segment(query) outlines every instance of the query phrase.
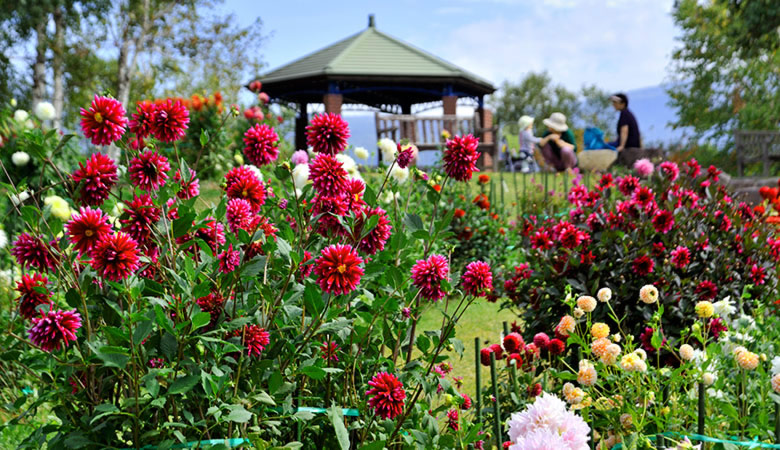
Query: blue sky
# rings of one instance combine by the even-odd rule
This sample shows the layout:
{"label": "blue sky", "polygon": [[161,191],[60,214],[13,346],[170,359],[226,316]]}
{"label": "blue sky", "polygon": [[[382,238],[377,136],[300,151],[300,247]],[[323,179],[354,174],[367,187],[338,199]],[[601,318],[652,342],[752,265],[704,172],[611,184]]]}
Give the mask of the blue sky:
{"label": "blue sky", "polygon": [[672,0],[476,0],[316,1],[287,0],[276,1],[226,0],[221,9],[235,13],[241,23],[248,24],[257,16],[262,17],[266,34],[270,34],[262,52],[270,70],[366,28],[368,13],[375,14],[378,29],[426,50],[498,84],[505,79],[518,80],[529,71],[547,70],[555,80],[574,90],[585,84],[595,84],[609,91],[628,90],[657,85],[665,81],[676,32],[670,14]]}

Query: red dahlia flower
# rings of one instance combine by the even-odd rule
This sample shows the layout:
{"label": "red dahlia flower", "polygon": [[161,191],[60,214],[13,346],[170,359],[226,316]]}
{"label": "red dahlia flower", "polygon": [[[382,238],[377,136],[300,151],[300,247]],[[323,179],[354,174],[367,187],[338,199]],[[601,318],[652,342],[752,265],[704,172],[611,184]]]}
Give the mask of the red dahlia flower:
{"label": "red dahlia flower", "polygon": [[218,256],[220,272],[225,273],[230,273],[234,271],[239,267],[241,260],[241,254],[239,250],[234,250],[232,244],[230,244],[229,247]]}
{"label": "red dahlia flower", "polygon": [[507,366],[507,367],[511,367],[513,363],[517,369],[521,368],[523,364],[523,359],[521,354],[517,353],[512,353],[507,355],[507,360],[506,358]]}
{"label": "red dahlia flower", "polygon": [[718,288],[712,281],[706,280],[699,283],[695,289],[695,293],[698,295],[700,300],[711,300],[717,297],[718,292]]}
{"label": "red dahlia flower", "polygon": [[655,195],[651,189],[645,186],[640,186],[633,194],[633,201],[643,208],[644,208],[651,204],[655,201]]}
{"label": "red dahlia flower", "polygon": [[385,244],[391,234],[392,227],[387,217],[386,212],[382,209],[378,207],[365,210],[365,217],[362,215],[357,218],[355,225],[355,229],[358,235],[362,235],[364,224],[373,216],[378,216],[378,221],[375,227],[359,242],[358,247],[360,250],[369,255],[372,255],[380,251],[384,250]]}
{"label": "red dahlia flower", "polygon": [[411,268],[411,274],[414,285],[421,290],[420,295],[427,300],[437,301],[444,297],[445,293],[441,286],[441,282],[448,279],[449,268],[447,259],[443,255],[434,254],[424,260],[417,260],[415,265]]}
{"label": "red dahlia flower", "polygon": [[[47,289],[48,278],[37,273],[33,273],[32,276],[29,274],[24,274],[17,285],[16,290],[20,294],[17,300],[19,304],[19,310],[21,315],[27,319],[31,319],[38,315],[36,308],[40,305],[51,305],[51,301],[52,293]],[[36,288],[44,290],[40,293]]]}
{"label": "red dahlia flower", "polygon": [[200,224],[195,232],[195,237],[201,239],[211,248],[214,253],[218,247],[226,242],[224,227],[222,223],[217,221],[214,217],[206,217],[201,225]]}
{"label": "red dahlia flower", "polygon": [[238,229],[243,229],[248,232],[252,232],[252,230],[248,230],[248,225],[252,220],[254,214],[252,210],[252,206],[250,202],[242,198],[233,198],[228,201],[226,212],[226,219],[230,229],[234,234],[238,234]]}
{"label": "red dahlia flower", "polygon": [[189,169],[190,175],[188,181],[185,181],[183,177],[180,169],[175,172],[174,181],[180,185],[182,189],[177,192],[178,198],[185,200],[199,196],[199,181],[194,170]]}
{"label": "red dahlia flower", "polygon": [[385,419],[393,419],[402,413],[406,394],[402,384],[395,376],[386,372],[379,372],[368,383],[372,388],[367,391],[365,395],[369,397],[368,401],[368,405],[374,409],[375,414]]}
{"label": "red dahlia flower", "polygon": [[261,353],[270,343],[270,334],[263,328],[253,324],[251,325],[246,325],[243,330],[242,336],[242,343],[247,349],[248,356],[260,357]]}
{"label": "red dahlia flower", "polygon": [[44,351],[50,352],[61,347],[63,343],[67,347],[71,341],[76,341],[76,331],[80,328],[82,323],[80,314],[75,309],[70,311],[56,310],[51,310],[46,314],[41,317],[36,317],[32,319],[32,326],[28,331],[30,340]]}
{"label": "red dahlia flower", "polygon": [[128,121],[125,115],[125,110],[120,102],[112,98],[95,95],[88,111],[81,107],[80,115],[82,116],[81,123],[81,127],[85,137],[91,140],[93,145],[109,145],[121,138],[124,133]]}
{"label": "red dahlia flower", "polygon": [[336,295],[349,293],[357,287],[364,272],[360,265],[364,261],[358,256],[357,252],[347,245],[336,244],[329,246],[322,250],[321,257],[317,259],[314,271],[318,278],[318,283],[323,291]]}
{"label": "red dahlia flower", "polygon": [[522,349],[525,345],[524,341],[522,337],[519,333],[512,332],[505,336],[503,340],[503,348],[509,353],[515,353]]}
{"label": "red dahlia flower", "polygon": [[212,292],[207,295],[199,298],[196,301],[202,312],[207,312],[210,316],[210,321],[208,325],[209,328],[213,328],[216,324],[223,311],[225,300],[219,292]]}
{"label": "red dahlia flower", "polygon": [[638,276],[643,277],[653,272],[654,265],[654,261],[650,257],[646,255],[642,255],[634,259],[632,266],[633,270]]}
{"label": "red dahlia flower", "polygon": [[347,188],[347,180],[346,182],[347,173],[340,162],[333,156],[326,154],[319,154],[309,165],[309,178],[312,182],[313,187],[319,194],[330,197],[340,196]]}
{"label": "red dahlia flower", "polygon": [[123,225],[121,231],[125,232],[139,244],[148,244],[151,237],[153,226],[160,220],[161,214],[160,209],[155,206],[150,196],[144,193],[143,195],[134,197],[132,201],[126,204],[126,210],[127,218],[120,221]]}
{"label": "red dahlia flower", "polygon": [[461,279],[463,288],[467,295],[478,296],[483,296],[493,288],[492,281],[492,275],[490,267],[487,263],[480,261],[476,261],[466,265],[466,270]]}
{"label": "red dahlia flower", "polygon": [[101,210],[88,207],[81,207],[79,213],[75,214],[65,226],[69,239],[80,256],[89,254],[93,247],[104,237],[111,233],[111,226],[108,221],[108,216],[104,214]]}
{"label": "red dahlia flower", "polygon": [[278,158],[279,152],[277,146],[279,138],[275,130],[271,127],[265,124],[256,124],[245,132],[243,140],[245,144],[244,153],[251,163],[259,167],[266,165],[274,161]]}
{"label": "red dahlia flower", "polygon": [[463,401],[460,406],[461,411],[462,410],[466,410],[470,409],[472,405],[472,401],[470,397],[466,394],[461,394]]}
{"label": "red dahlia flower", "polygon": [[402,169],[404,169],[409,166],[414,158],[414,151],[411,146],[406,148],[402,150],[400,144],[398,144],[399,150],[396,160],[397,165]]}
{"label": "red dahlia flower", "polygon": [[550,340],[549,336],[545,333],[541,332],[535,335],[533,339],[533,343],[542,351],[546,350],[549,344]]}
{"label": "red dahlia flower", "polygon": [[658,210],[652,219],[652,224],[654,228],[657,233],[665,234],[669,232],[673,229],[675,223],[673,214],[669,211],[665,210]]}
{"label": "red dahlia flower", "polygon": [[685,163],[685,167],[687,175],[692,178],[696,178],[700,174],[701,170],[701,166],[694,158]]}
{"label": "red dahlia flower", "polygon": [[154,137],[161,141],[169,143],[182,139],[185,136],[189,121],[189,112],[180,100],[167,99],[167,100],[156,105],[154,112],[153,125],[153,131]]}
{"label": "red dahlia flower", "polygon": [[685,268],[691,261],[690,252],[688,248],[683,246],[679,246],[670,252],[670,261],[676,268],[681,269]]}
{"label": "red dahlia flower", "polygon": [[494,353],[495,353],[496,360],[498,360],[503,359],[504,355],[504,351],[503,347],[499,344],[492,344],[490,347],[493,352]]}
{"label": "red dahlia flower", "polygon": [[340,115],[332,113],[316,114],[312,119],[310,125],[306,127],[307,133],[307,144],[312,147],[315,152],[330,155],[334,155],[343,151],[347,144],[347,140],[350,136],[348,124]]}
{"label": "red dahlia flower", "polygon": [[623,195],[627,197],[631,196],[636,189],[640,183],[638,178],[631,175],[627,175],[618,179],[618,189]]}
{"label": "red dahlia flower", "polygon": [[670,181],[674,181],[678,178],[679,174],[679,168],[676,163],[669,161],[664,161],[659,166],[659,170],[664,176],[666,178]]}
{"label": "red dahlia flower", "polygon": [[137,242],[124,232],[117,232],[117,233],[106,236],[96,245],[91,254],[92,258],[91,265],[94,270],[102,277],[112,281],[121,281],[126,279],[140,267],[139,256],[139,251]]}
{"label": "red dahlia flower", "polygon": [[132,114],[132,119],[129,123],[129,127],[130,131],[136,134],[137,138],[142,139],[153,133],[154,124],[155,104],[147,100],[147,101],[138,102],[136,113]]}
{"label": "red dahlia flower", "polygon": [[448,426],[451,430],[455,431],[459,431],[459,413],[458,409],[452,409],[447,412],[447,420]]}
{"label": "red dahlia flower", "polygon": [[305,250],[303,258],[299,266],[299,271],[302,278],[307,278],[312,272],[315,266],[311,263],[307,263],[312,260],[313,255],[307,250]]}
{"label": "red dahlia flower", "polygon": [[332,341],[328,342],[323,342],[320,347],[321,356],[324,360],[334,362],[338,362],[339,358],[337,354],[338,349],[339,345],[335,342]]}
{"label": "red dahlia flower", "polygon": [[47,245],[41,236],[33,236],[26,232],[20,235],[15,242],[11,251],[20,265],[24,268],[35,268],[41,272],[45,272],[53,269],[59,262],[57,242],[53,240]]}
{"label": "red dahlia flower", "polygon": [[79,196],[82,202],[91,206],[100,206],[108,197],[111,189],[118,180],[117,169],[112,159],[100,153],[95,153],[90,156],[85,165],[80,162],[79,167],[72,175],[72,179],[77,183],[81,184],[79,192]]}
{"label": "red dahlia flower", "polygon": [[549,233],[545,230],[541,230],[535,232],[531,237],[530,241],[532,249],[536,249],[545,250],[552,248],[553,244],[552,240],[550,238]]}
{"label": "red dahlia flower", "polygon": [[718,317],[710,319],[708,326],[708,332],[712,333],[713,337],[717,340],[722,332],[728,331],[728,326],[722,318]]}
{"label": "red dahlia flower", "polygon": [[228,198],[241,198],[249,201],[252,206],[253,212],[257,213],[265,202],[266,193],[263,183],[257,176],[253,170],[245,166],[241,166],[233,169],[225,175],[225,191]]}
{"label": "red dahlia flower", "polygon": [[470,134],[463,136],[456,136],[446,142],[446,149],[442,158],[443,167],[448,176],[458,181],[467,181],[471,179],[473,172],[479,171],[476,165],[476,163],[481,153],[477,151],[478,147],[478,139]]}
{"label": "red dahlia flower", "polygon": [[561,339],[555,338],[550,340],[548,344],[547,349],[550,354],[554,356],[561,355],[565,350],[565,343]]}
{"label": "red dahlia flower", "polygon": [[128,169],[128,173],[131,183],[140,189],[150,192],[155,191],[165,184],[168,177],[167,173],[170,169],[170,165],[166,157],[159,155],[155,150],[148,150],[139,154],[131,160]]}

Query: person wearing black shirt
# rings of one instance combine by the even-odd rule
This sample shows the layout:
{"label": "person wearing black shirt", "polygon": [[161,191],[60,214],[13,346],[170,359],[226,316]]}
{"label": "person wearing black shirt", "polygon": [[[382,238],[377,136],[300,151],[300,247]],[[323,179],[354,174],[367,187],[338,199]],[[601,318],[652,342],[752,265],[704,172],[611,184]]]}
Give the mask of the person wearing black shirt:
{"label": "person wearing black shirt", "polygon": [[628,148],[641,148],[641,140],[638,125],[635,117],[632,112],[628,109],[628,99],[626,95],[621,92],[610,97],[613,107],[620,112],[617,128],[617,140],[609,144],[615,146],[618,152]]}

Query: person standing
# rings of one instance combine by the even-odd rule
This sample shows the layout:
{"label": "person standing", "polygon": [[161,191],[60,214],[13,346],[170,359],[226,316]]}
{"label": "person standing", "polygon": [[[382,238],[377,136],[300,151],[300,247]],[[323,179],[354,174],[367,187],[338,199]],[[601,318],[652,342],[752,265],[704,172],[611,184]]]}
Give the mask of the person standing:
{"label": "person standing", "polygon": [[620,112],[616,133],[617,139],[613,142],[609,143],[614,146],[619,153],[628,148],[641,148],[641,138],[636,118],[632,112],[628,109],[628,99],[625,93],[618,93],[610,97],[613,107]]}
{"label": "person standing", "polygon": [[538,143],[546,163],[557,171],[561,172],[573,168],[577,165],[576,148],[576,141],[574,135],[569,128],[566,122],[566,116],[560,112],[556,112],[551,114],[549,118],[543,120],[543,123],[548,129]]}

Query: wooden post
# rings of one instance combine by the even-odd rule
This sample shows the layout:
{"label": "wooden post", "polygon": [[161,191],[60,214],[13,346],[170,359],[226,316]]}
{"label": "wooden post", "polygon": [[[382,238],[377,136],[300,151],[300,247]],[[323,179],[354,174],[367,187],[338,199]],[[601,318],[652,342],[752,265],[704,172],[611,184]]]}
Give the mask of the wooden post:
{"label": "wooden post", "polygon": [[705,406],[706,408],[705,399],[705,387],[703,383],[699,380],[698,387],[698,420],[697,433],[700,435],[704,435],[705,429]]}
{"label": "wooden post", "polygon": [[482,418],[481,411],[481,370],[480,347],[480,338],[476,336],[475,341],[475,367],[476,389],[475,397],[476,405],[476,412],[477,422],[481,422]]}
{"label": "wooden post", "polygon": [[498,392],[495,358],[495,353],[491,351],[490,356],[491,376],[493,388],[494,404],[494,429],[496,444],[497,448],[502,448],[501,423],[500,400]]}

